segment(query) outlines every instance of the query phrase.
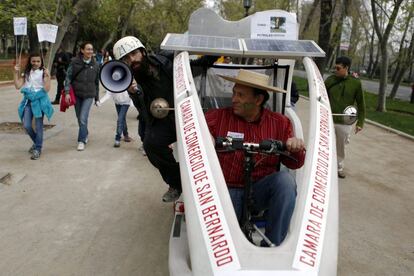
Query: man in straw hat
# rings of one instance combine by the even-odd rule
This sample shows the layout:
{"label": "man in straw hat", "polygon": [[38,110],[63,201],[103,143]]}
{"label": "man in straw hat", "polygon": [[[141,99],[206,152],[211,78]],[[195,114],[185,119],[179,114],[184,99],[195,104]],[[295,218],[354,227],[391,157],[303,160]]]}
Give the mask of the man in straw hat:
{"label": "man in straw hat", "polygon": [[[254,209],[258,211],[268,209],[268,222],[266,226],[265,235],[276,245],[280,245],[286,236],[295,205],[296,195],[296,183],[292,175],[285,171],[277,172],[277,163],[281,162],[290,169],[297,169],[303,165],[305,157],[305,146],[303,140],[293,137],[291,124],[288,118],[281,114],[272,112],[263,106],[269,98],[269,92],[285,92],[281,89],[269,85],[269,76],[241,69],[236,77],[220,76],[225,79],[234,83],[232,101],[232,107],[211,110],[206,113],[206,120],[212,137],[225,137],[242,138],[245,142],[258,143],[263,140],[270,139],[280,140],[286,144],[287,150],[296,161],[282,156],[258,154],[254,156],[255,165],[252,172]],[[242,151],[230,151],[217,153],[238,220],[242,215],[242,206],[244,190],[243,165],[244,159]],[[262,246],[266,245],[262,240]]]}

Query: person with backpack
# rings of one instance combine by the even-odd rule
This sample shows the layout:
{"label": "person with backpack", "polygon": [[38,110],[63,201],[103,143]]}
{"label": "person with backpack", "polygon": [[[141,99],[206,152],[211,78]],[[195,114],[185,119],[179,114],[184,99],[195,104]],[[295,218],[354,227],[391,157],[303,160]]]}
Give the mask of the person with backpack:
{"label": "person with backpack", "polygon": [[[179,164],[174,158],[171,146],[176,140],[176,134],[175,117],[173,111],[169,111],[167,116],[163,118],[156,118],[149,112],[151,103],[158,98],[164,98],[168,103],[169,107],[174,108],[173,67],[173,54],[165,52],[157,54],[148,54],[145,47],[138,38],[131,36],[126,36],[115,43],[113,49],[113,53],[116,60],[121,60],[130,66],[133,72],[135,81],[128,90],[130,96],[135,106],[143,117],[145,122],[145,129],[143,145],[148,158],[152,165],[158,169],[163,179],[169,187],[167,191],[162,197],[162,202],[172,202],[178,199],[182,191]],[[207,57],[194,61],[191,65],[206,66],[211,65],[216,61],[216,57]],[[143,89],[138,89],[138,86]]]}
{"label": "person with backpack", "polygon": [[[345,108],[356,103],[358,112],[358,119],[355,128],[355,134],[356,134],[363,129],[365,117],[365,100],[360,79],[356,78],[350,74],[351,59],[345,56],[337,58],[335,62],[335,74],[331,75],[325,80],[325,84],[328,94],[332,113],[340,114],[344,112]],[[338,176],[340,178],[345,178],[346,176],[344,170],[345,149],[345,145],[349,143],[352,129],[352,125],[344,124],[343,118],[339,116],[333,116],[336,138],[336,150],[337,154]]]}
{"label": "person with backpack", "polygon": [[70,105],[71,100],[70,93],[71,85],[72,87],[76,98],[75,107],[75,111],[79,126],[78,137],[78,142],[77,151],[83,151],[88,141],[88,122],[89,112],[93,102],[95,101],[95,105],[99,100],[99,71],[100,69],[98,64],[93,57],[93,45],[89,42],[84,42],[80,47],[79,55],[73,58],[68,68],[64,87],[65,91],[65,98],[67,105]]}

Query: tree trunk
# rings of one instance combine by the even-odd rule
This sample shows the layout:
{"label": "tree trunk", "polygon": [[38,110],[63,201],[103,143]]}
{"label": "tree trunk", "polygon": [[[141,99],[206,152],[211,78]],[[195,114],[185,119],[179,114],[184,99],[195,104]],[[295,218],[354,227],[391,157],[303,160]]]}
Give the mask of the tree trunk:
{"label": "tree trunk", "polygon": [[[330,41],[326,57],[329,61],[333,60],[332,56],[334,56],[334,53],[338,46],[340,45],[344,19],[346,11],[346,5],[347,1],[345,0],[339,6],[341,10],[341,13],[336,24],[335,30]],[[330,65],[330,62],[326,63]]]}
{"label": "tree trunk", "polygon": [[315,17],[314,16],[316,10],[319,4],[320,0],[314,0],[314,1],[308,15],[307,16],[305,23],[303,26],[300,37],[302,39],[308,30],[311,24],[312,20],[314,20]]}
{"label": "tree trunk", "polygon": [[380,82],[378,96],[378,101],[376,111],[382,112],[386,112],[386,92],[388,76],[388,60],[387,45],[386,43],[382,43],[380,48],[381,54],[381,61],[380,78]]}
{"label": "tree trunk", "polygon": [[369,53],[369,59],[368,63],[367,74],[372,78],[373,61],[374,51],[374,44],[375,30],[372,30],[371,39],[370,38]]}
{"label": "tree trunk", "polygon": [[375,75],[376,77],[378,65],[380,57],[380,53],[381,53],[379,49],[378,48],[375,60],[373,64],[372,70],[369,77],[371,79],[373,79]]}
{"label": "tree trunk", "polygon": [[380,86],[379,91],[378,102],[376,110],[380,112],[386,112],[386,90],[388,78],[388,56],[387,49],[388,39],[391,31],[393,27],[401,5],[404,0],[395,0],[393,9],[391,14],[388,18],[388,22],[386,27],[383,32],[379,25],[377,14],[377,10],[376,5],[380,5],[374,0],[371,0],[371,5],[373,16],[374,27],[380,44],[381,58],[382,62],[380,68]]}
{"label": "tree trunk", "polygon": [[[327,53],[328,52],[331,34],[332,16],[332,0],[321,0],[321,4],[320,9],[321,10],[318,42],[319,46]],[[327,57],[322,58],[317,58],[316,63],[321,73],[325,72]]]}
{"label": "tree trunk", "polygon": [[413,104],[414,104],[414,81],[412,84],[412,89],[410,103]]}
{"label": "tree trunk", "polygon": [[408,48],[404,49],[403,53],[407,53],[406,54],[402,56],[402,62],[399,70],[397,75],[396,76],[394,84],[391,92],[389,96],[390,99],[394,99],[396,95],[399,86],[407,70],[412,62],[414,55],[414,35],[413,37],[412,35],[410,44]]}
{"label": "tree trunk", "polygon": [[[84,5],[90,3],[90,0],[78,0],[80,1],[75,1],[73,2],[74,4],[72,8],[68,10],[63,18],[59,23],[58,25],[59,27],[55,43],[53,45],[50,49],[51,52],[49,56],[53,59],[55,55],[57,50],[60,46],[62,42],[64,37],[67,32],[70,25],[75,19],[79,14],[81,12]],[[49,63],[49,68],[52,64],[53,63]]]}
{"label": "tree trunk", "polygon": [[67,32],[64,37],[61,43],[61,45],[64,51],[73,55],[77,54],[76,53],[76,46],[79,28],[79,25],[77,19],[74,20],[69,27]]}
{"label": "tree trunk", "polygon": [[350,57],[354,57],[355,56],[355,52],[358,47],[359,42],[361,42],[359,31],[360,28],[357,16],[352,16],[352,27],[350,41],[350,45],[348,50],[348,54]]}

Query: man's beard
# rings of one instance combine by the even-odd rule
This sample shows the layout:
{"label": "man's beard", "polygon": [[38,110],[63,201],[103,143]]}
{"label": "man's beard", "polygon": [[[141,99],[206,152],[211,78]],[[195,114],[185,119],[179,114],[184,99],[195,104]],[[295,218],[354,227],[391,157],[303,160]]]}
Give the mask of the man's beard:
{"label": "man's beard", "polygon": [[139,79],[143,79],[149,77],[150,75],[150,67],[148,59],[146,56],[143,56],[142,61],[133,63],[131,66],[134,72],[134,75],[138,77]]}

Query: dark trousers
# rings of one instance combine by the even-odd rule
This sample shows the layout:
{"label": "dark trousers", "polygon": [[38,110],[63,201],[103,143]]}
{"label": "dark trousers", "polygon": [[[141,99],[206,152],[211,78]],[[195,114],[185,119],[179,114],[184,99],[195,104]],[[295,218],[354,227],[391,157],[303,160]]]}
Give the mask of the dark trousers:
{"label": "dark trousers", "polygon": [[146,125],[144,118],[140,115],[138,119],[139,120],[138,127],[138,134],[140,137],[142,143],[144,141],[145,133],[145,123]]}
{"label": "dark trousers", "polygon": [[170,187],[180,191],[182,191],[179,164],[174,158],[172,149],[168,146],[176,141],[175,125],[171,118],[168,117],[160,120],[155,120],[151,124],[147,124],[145,128],[144,149],[151,164],[158,169],[163,179]]}
{"label": "dark trousers", "polygon": [[64,87],[64,82],[65,78],[64,74],[62,77],[62,75],[58,75],[56,76],[57,80],[57,90],[55,98],[55,102],[60,102],[61,92]]}

